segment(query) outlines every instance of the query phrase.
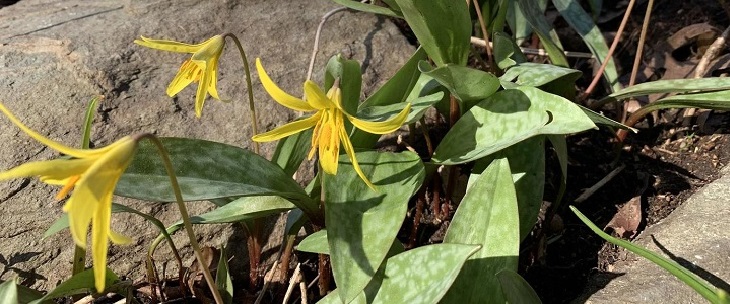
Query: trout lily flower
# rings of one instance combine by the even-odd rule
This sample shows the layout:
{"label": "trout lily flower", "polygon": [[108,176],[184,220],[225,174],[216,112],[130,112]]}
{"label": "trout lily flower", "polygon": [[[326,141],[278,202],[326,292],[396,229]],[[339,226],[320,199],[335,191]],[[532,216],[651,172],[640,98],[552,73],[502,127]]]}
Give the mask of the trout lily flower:
{"label": "trout lily flower", "polygon": [[216,35],[202,43],[193,45],[173,41],[161,40],[156,40],[141,36],[141,40],[135,40],[134,43],[149,48],[180,53],[188,53],[193,54],[191,58],[184,61],[177,74],[165,91],[169,97],[173,97],[193,82],[198,83],[195,106],[196,117],[200,118],[202,114],[202,109],[206,98],[209,93],[216,100],[227,101],[221,99],[216,90],[218,62],[225,45],[225,38],[221,35]]}
{"label": "trout lily flower", "polygon": [[131,161],[137,145],[137,140],[129,135],[106,147],[97,149],[79,149],[71,148],[45,137],[22,124],[1,102],[0,109],[9,120],[32,138],[54,150],[72,157],[43,161],[29,162],[0,173],[0,180],[38,176],[43,183],[63,186],[56,197],[59,201],[73,190],[63,209],[68,215],[70,232],[76,245],[86,248],[88,227],[91,223],[91,247],[96,290],[101,293],[105,287],[108,240],[118,244],[125,244],[131,242],[130,238],[114,232],[110,228],[112,196],[118,180]]}
{"label": "trout lily flower", "polygon": [[371,189],[376,188],[364,174],[357,161],[353,147],[344,125],[344,117],[357,128],[373,134],[385,134],[395,131],[406,121],[410,108],[410,103],[402,111],[390,120],[376,122],[360,120],[344,111],[341,101],[341,90],[336,84],[325,94],[314,82],[307,80],[304,85],[304,90],[306,101],[295,97],[285,92],[274,83],[263,68],[259,58],[256,63],[257,70],[264,88],[273,99],[280,104],[291,109],[299,111],[316,112],[311,116],[302,120],[295,121],[265,133],[253,136],[253,140],[259,142],[274,141],[308,129],[314,127],[310,152],[308,157],[311,161],[315,151],[319,151],[319,162],[323,171],[328,174],[335,175],[337,171],[341,144],[350,159],[357,174]]}

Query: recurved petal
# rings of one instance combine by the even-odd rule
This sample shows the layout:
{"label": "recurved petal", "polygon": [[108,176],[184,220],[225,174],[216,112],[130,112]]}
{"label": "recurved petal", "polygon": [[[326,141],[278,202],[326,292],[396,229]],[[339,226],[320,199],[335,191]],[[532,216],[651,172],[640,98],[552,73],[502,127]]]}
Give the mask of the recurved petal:
{"label": "recurved petal", "polygon": [[197,80],[199,76],[198,76],[203,70],[198,65],[198,63],[191,61],[193,60],[187,59],[181,66],[178,72],[172,81],[168,86],[166,90],[166,94],[171,97],[175,96],[192,82]]}
{"label": "recurved petal", "polygon": [[340,137],[343,146],[347,154],[350,159],[354,169],[360,178],[373,190],[377,191],[375,185],[367,178],[359,165],[358,161],[357,161],[354,149],[344,128],[340,130]]}
{"label": "recurved petal", "polygon": [[211,76],[207,69],[203,68],[203,74],[201,75],[201,79],[197,90],[196,97],[195,107],[196,117],[199,118],[201,117],[204,103],[207,96],[208,91],[208,87],[211,81]]}
{"label": "recurved petal", "polygon": [[82,173],[90,167],[96,159],[59,159],[44,161],[31,162],[23,164],[9,170],[0,173],[0,180],[28,177],[35,176],[40,176],[41,181],[50,184],[58,184],[68,178]]}
{"label": "recurved petal", "polygon": [[219,56],[222,52],[225,45],[225,40],[222,35],[217,35],[212,37],[201,45],[201,48],[193,54],[192,59],[195,60],[210,60]]}
{"label": "recurved petal", "polygon": [[103,201],[109,201],[109,206],[103,206],[103,204],[98,206],[92,220],[92,234],[91,247],[93,262],[95,285],[97,292],[102,292],[105,288],[105,283],[109,242],[108,237],[110,233],[111,209],[111,195],[108,195],[108,198],[104,197]]}
{"label": "recurved petal", "polygon": [[24,132],[34,139],[47,146],[55,150],[64,154],[78,158],[84,158],[97,156],[106,152],[111,147],[107,147],[98,149],[76,149],[68,147],[62,144],[47,138],[29,128],[22,123],[0,102],[0,109],[6,116],[9,120]]}
{"label": "recurved petal", "polygon": [[367,121],[358,119],[355,117],[346,113],[349,121],[357,128],[370,133],[377,134],[385,134],[390,133],[396,130],[401,127],[407,118],[410,110],[410,104],[408,104],[401,112],[394,117],[389,120],[384,121],[376,122]]}
{"label": "recurved petal", "polygon": [[344,130],[344,127],[341,116],[333,113],[327,113],[327,119],[320,126],[319,135],[317,145],[319,153],[319,163],[325,173],[333,175],[337,173],[339,159],[340,143],[340,130]]}
{"label": "recurved petal", "polygon": [[325,109],[337,107],[329,99],[320,88],[317,84],[310,80],[307,80],[304,85],[304,89],[305,95],[309,104],[313,107],[317,109]]}
{"label": "recurved petal", "polygon": [[301,111],[310,111],[317,110],[305,101],[288,94],[278,87],[271,79],[262,66],[259,57],[256,60],[256,65],[260,80],[261,80],[262,84],[269,95],[276,101],[282,105],[291,109]]}
{"label": "recurved petal", "polygon": [[174,41],[164,40],[156,40],[141,36],[141,40],[135,40],[134,43],[143,46],[155,49],[174,52],[183,53],[194,53],[198,51],[202,46],[208,42],[208,41],[198,44],[188,44]]}
{"label": "recurved petal", "polygon": [[291,135],[302,131],[315,126],[322,116],[321,112],[317,112],[312,116],[308,118],[300,120],[295,121],[287,124],[265,133],[255,135],[251,138],[257,142],[265,142],[277,140]]}

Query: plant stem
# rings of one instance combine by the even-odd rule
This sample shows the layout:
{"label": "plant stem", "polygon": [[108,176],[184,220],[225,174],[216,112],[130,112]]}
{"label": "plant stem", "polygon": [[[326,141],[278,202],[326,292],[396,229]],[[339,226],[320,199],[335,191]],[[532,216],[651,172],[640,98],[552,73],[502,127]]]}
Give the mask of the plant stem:
{"label": "plant stem", "polygon": [[[234,34],[228,33],[223,36],[226,37],[230,37],[237,46],[242,59],[243,64],[246,77],[246,82],[248,94],[249,102],[249,107],[251,115],[251,119],[252,131],[253,135],[258,134],[258,125],[253,93],[253,89],[249,64],[244,50],[238,38]],[[254,151],[256,154],[260,154],[260,147],[259,143],[252,140],[254,147]]]}
{"label": "plant stem", "polygon": [[[329,290],[332,277],[331,276],[331,267],[328,255],[320,254],[318,256],[318,274],[320,279],[318,280],[319,294],[322,298],[325,296]],[[326,193],[325,177],[326,173],[322,169],[320,164],[319,172],[321,192],[320,193],[320,210],[321,218],[325,220],[325,207]],[[325,227],[325,223],[323,220],[321,224],[314,224],[314,230],[319,231]]]}
{"label": "plant stem", "polygon": [[495,66],[493,58],[492,51],[489,44],[489,33],[486,28],[486,25],[481,12],[481,8],[477,0],[473,0],[474,8],[476,12],[485,43],[485,47],[487,55],[489,66],[489,71],[496,75],[497,68]]}
{"label": "plant stem", "polygon": [[222,298],[218,290],[214,280],[207,267],[205,267],[206,263],[202,256],[199,244],[193,230],[188,211],[183,201],[181,190],[178,183],[171,160],[170,159],[168,153],[158,138],[152,134],[146,133],[137,138],[138,141],[144,138],[148,139],[153,142],[157,149],[167,172],[170,178],[171,184],[179,210],[181,214],[185,230],[188,236],[196,258],[200,265],[203,265],[202,270],[203,275],[212,294],[216,303],[219,304],[223,304]]}

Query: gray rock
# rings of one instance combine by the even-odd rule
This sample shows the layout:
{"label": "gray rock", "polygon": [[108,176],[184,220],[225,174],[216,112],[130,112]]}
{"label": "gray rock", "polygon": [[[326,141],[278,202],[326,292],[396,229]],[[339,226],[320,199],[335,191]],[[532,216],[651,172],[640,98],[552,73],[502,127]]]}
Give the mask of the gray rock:
{"label": "gray rock", "polygon": [[[160,136],[183,136],[217,141],[250,148],[251,129],[241,62],[233,44],[227,45],[219,72],[219,91],[222,97],[232,99],[233,103],[223,103],[208,98],[200,120],[194,114],[195,85],[185,89],[175,98],[166,97],[164,90],[188,55],[151,50],[131,43],[141,35],[192,43],[201,42],[213,35],[228,32],[235,33],[243,43],[250,61],[259,56],[270,74],[281,87],[295,95],[301,95],[316,30],[322,15],[338,6],[325,0],[291,2],[282,0],[214,1],[138,1],[25,0],[0,10],[0,100],[30,127],[51,138],[72,146],[78,144],[85,106],[92,95],[101,94],[105,96],[93,125],[93,145],[103,146],[125,135],[142,132],[152,132]],[[34,179],[0,182],[0,239],[0,259],[4,264],[1,280],[19,276],[35,288],[48,289],[69,277],[73,250],[68,231],[40,241],[43,232],[61,215],[62,204],[53,200],[57,188],[45,185]],[[371,93],[401,66],[414,50],[393,24],[384,18],[362,13],[344,12],[332,17],[323,31],[313,80],[321,82],[324,65],[330,56],[341,53],[363,62],[365,93]],[[112,269],[133,279],[142,279],[142,263],[148,244],[156,235],[156,228],[137,217],[119,214],[113,216],[113,229],[138,240],[131,246],[111,246],[109,264]],[[33,141],[4,118],[0,118],[0,169],[4,170],[30,160],[50,159],[59,155]],[[296,113],[274,103],[262,89],[254,72],[254,94],[262,130],[269,130],[296,117]],[[228,242],[237,258],[246,259],[244,232],[221,226],[196,227],[203,245],[219,246]],[[168,225],[179,218],[176,206],[136,202],[122,198],[114,200],[154,215]],[[175,273],[169,250],[163,243],[156,256],[157,260],[168,262],[168,276]],[[274,254],[280,232],[273,232],[264,255]],[[189,262],[191,258],[185,238],[180,233],[174,237]],[[200,213],[212,208],[209,203],[191,203],[191,213]],[[275,144],[265,144],[262,153],[270,156]]]}
{"label": "gray rock", "polygon": [[[635,242],[654,252],[661,253],[679,263],[695,274],[722,289],[730,291],[730,245],[730,204],[730,167],[725,167],[722,177],[702,188],[664,220],[646,229]],[[592,281],[584,297],[575,302],[598,303],[704,303],[708,302],[692,289],[663,269],[643,258],[627,252],[626,259],[616,264],[611,274],[600,275]]]}

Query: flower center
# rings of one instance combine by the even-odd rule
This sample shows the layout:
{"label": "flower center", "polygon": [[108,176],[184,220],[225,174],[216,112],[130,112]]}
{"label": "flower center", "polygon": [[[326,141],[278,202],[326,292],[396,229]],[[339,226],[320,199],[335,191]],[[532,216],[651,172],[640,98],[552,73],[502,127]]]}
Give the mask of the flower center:
{"label": "flower center", "polygon": [[76,182],[80,179],[81,175],[75,175],[69,178],[69,179],[62,189],[58,192],[56,196],[56,200],[60,200],[66,197],[70,191],[74,188]]}

